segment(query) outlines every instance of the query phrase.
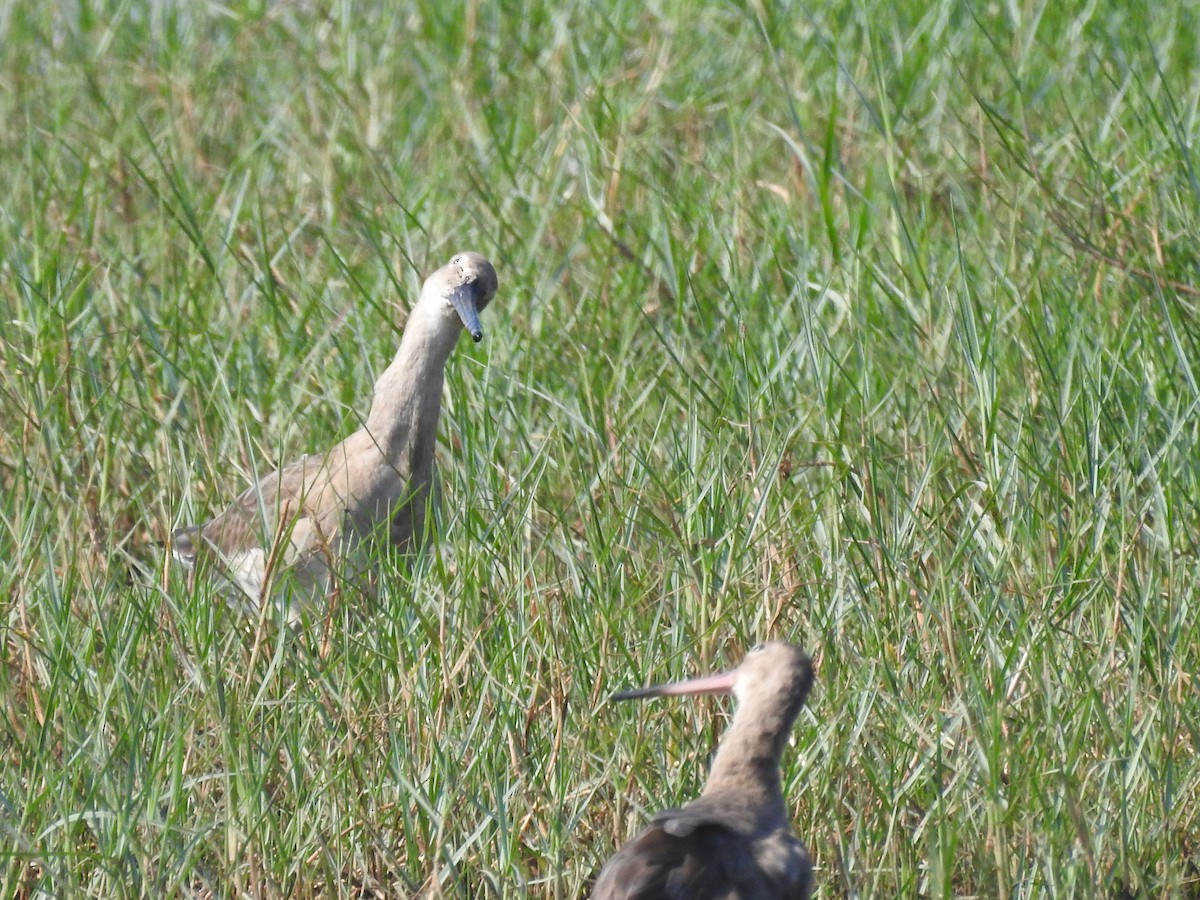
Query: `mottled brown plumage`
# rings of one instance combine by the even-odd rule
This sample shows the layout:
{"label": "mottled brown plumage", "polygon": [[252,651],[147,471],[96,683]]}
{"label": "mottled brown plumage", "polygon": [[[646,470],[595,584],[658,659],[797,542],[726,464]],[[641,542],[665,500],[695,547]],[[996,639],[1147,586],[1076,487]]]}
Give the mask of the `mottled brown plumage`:
{"label": "mottled brown plumage", "polygon": [[433,461],[446,361],[464,327],[477,342],[483,337],[479,316],[497,292],[497,276],[490,262],[480,254],[462,251],[425,281],[419,300],[409,316],[396,357],[376,383],[371,408],[364,426],[323,454],[308,455],[260,479],[221,514],[203,525],[179,529],[173,534],[173,555],[192,571],[205,559],[220,575],[231,601],[249,611],[257,610],[266,597],[287,594],[289,618],[296,619],[304,607],[326,595],[332,567],[338,560],[352,572],[366,567],[348,561],[357,547],[387,541],[405,550],[421,541],[434,473]]}
{"label": "mottled brown plumage", "polygon": [[792,727],[813,683],[813,670],[809,658],[797,647],[781,641],[757,645],[737,668],[726,674],[616,694],[614,700],[670,695],[734,692],[739,704],[732,723],[722,739],[701,797],[681,807],[656,814],[648,827],[621,848],[603,867],[592,894],[593,900],[649,900],[653,898],[693,900],[808,900],[812,885],[811,863],[805,846],[791,832],[780,779],[780,759]]}

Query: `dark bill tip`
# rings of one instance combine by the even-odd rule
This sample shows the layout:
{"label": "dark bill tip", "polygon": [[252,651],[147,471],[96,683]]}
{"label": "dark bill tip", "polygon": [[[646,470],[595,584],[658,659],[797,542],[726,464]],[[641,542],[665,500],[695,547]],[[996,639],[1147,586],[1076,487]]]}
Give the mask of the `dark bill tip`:
{"label": "dark bill tip", "polygon": [[482,340],[483,336],[482,330],[476,330],[471,332],[471,336],[474,342],[478,343]]}
{"label": "dark bill tip", "polygon": [[632,689],[618,692],[611,695],[609,699],[614,702],[646,698],[659,695],[656,687],[646,687],[648,688]]}

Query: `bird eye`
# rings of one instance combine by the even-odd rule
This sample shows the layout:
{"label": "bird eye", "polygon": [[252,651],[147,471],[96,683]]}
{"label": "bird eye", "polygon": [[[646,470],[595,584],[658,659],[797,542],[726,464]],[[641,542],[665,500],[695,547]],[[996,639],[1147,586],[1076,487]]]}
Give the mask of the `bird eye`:
{"label": "bird eye", "polygon": [[766,643],[760,643],[751,648],[750,653],[758,653],[762,651],[766,648]]}

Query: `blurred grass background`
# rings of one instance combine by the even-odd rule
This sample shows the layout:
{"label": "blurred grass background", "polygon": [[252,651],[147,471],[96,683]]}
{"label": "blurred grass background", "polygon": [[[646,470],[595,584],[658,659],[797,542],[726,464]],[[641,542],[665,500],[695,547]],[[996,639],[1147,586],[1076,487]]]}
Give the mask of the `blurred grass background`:
{"label": "blurred grass background", "polygon": [[[90,2],[0,3],[0,691],[0,897],[204,897],[581,896],[603,860],[655,811],[695,795],[730,706],[719,699],[611,708],[609,691],[731,664],[764,637],[795,639],[816,655],[819,681],[784,767],[795,827],[812,849],[821,897],[1200,896],[1197,569],[1199,364],[1196,2],[1136,11],[1122,3],[612,3]],[[164,564],[156,545],[176,525],[209,517],[267,466],[327,446],[357,425],[375,377],[390,359],[422,276],[465,247],[491,256],[502,278],[479,348],[463,343],[450,363],[439,460],[444,488],[440,541],[411,568],[390,568],[377,602],[345,599],[322,634],[260,633]]]}

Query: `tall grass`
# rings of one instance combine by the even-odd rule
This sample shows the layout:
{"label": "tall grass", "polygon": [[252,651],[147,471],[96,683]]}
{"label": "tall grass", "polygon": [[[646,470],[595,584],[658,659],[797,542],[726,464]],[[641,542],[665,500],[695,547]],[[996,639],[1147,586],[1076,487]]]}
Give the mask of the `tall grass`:
{"label": "tall grass", "polygon": [[[788,637],[815,653],[819,681],[784,768],[795,829],[812,847],[821,896],[1200,896],[1197,539],[1200,532],[1197,109],[1195,5],[953,4],[357,4],[0,4],[0,559],[0,693],[0,896],[580,896],[604,859],[657,809],[695,795],[729,709],[723,701],[608,707],[610,690],[730,664],[760,638]],[[462,247],[488,253],[502,278],[479,348],[464,342],[451,361],[439,454],[443,493],[437,544],[409,565],[388,559],[378,599],[343,596],[310,633],[245,621],[164,562],[157,545],[176,525],[210,516],[257,474],[300,452],[318,451],[356,426],[424,274]]]}

